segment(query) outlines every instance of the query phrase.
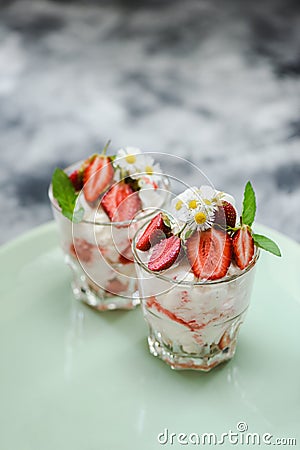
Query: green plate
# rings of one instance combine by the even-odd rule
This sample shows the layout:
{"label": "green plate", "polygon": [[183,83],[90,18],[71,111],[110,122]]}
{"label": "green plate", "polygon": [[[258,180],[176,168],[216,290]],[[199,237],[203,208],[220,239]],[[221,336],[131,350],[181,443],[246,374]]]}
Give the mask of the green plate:
{"label": "green plate", "polygon": [[[262,255],[257,272],[251,306],[240,334],[236,356],[232,361],[208,373],[185,371],[173,371],[165,364],[148,353],[146,338],[147,331],[139,309],[132,312],[112,312],[98,313],[72,298],[69,269],[64,265],[54,224],[50,223],[35,230],[1,248],[0,383],[0,450],[152,450],[162,448],[196,448],[197,436],[189,434],[215,433],[220,441],[221,433],[235,432],[240,443],[234,446],[225,440],[224,448],[246,448],[241,444],[247,433],[272,434],[271,443],[277,438],[295,438],[300,447],[299,421],[300,415],[300,281],[299,273],[300,246],[283,235],[260,226],[257,231],[265,233],[277,241],[282,250],[283,258],[276,258],[266,253]],[[177,435],[173,439],[174,444],[163,445],[165,436],[158,437],[165,429]],[[248,431],[236,431],[239,422],[246,424]],[[179,433],[186,433],[179,438],[188,445],[178,444]]]}

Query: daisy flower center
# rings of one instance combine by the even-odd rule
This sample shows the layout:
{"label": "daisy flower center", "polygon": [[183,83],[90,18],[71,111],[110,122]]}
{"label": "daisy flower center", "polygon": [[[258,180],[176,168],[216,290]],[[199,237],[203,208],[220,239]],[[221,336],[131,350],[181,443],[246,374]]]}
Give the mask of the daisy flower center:
{"label": "daisy flower center", "polygon": [[148,175],[152,175],[153,173],[153,167],[148,165],[145,167],[145,171]]}
{"label": "daisy flower center", "polygon": [[203,212],[197,212],[194,217],[195,222],[200,225],[201,224],[205,223],[205,222],[207,219],[207,215]]}
{"label": "daisy flower center", "polygon": [[184,201],[180,200],[176,203],[175,208],[178,212],[181,208],[182,208],[183,202]]}
{"label": "daisy flower center", "polygon": [[207,205],[211,205],[212,203],[212,201],[208,199],[204,199],[204,203]]}
{"label": "daisy flower center", "polygon": [[128,164],[134,164],[136,161],[136,156],[132,154],[130,154],[126,156],[125,159]]}
{"label": "daisy flower center", "polygon": [[197,207],[197,202],[194,198],[193,200],[189,201],[188,205],[190,209],[196,209]]}

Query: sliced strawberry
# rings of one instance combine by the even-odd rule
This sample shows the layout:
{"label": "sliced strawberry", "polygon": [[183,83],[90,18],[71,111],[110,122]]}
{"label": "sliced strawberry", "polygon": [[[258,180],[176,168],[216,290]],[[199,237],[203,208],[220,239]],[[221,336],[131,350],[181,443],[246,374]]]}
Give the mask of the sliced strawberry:
{"label": "sliced strawberry", "polygon": [[232,247],[231,243],[231,239],[227,233],[217,229],[212,228],[208,230],[196,232],[187,240],[187,255],[193,271],[196,277],[199,278],[209,280],[215,280],[225,276],[229,267],[231,260]]}
{"label": "sliced strawberry", "polygon": [[149,250],[151,246],[157,238],[160,240],[168,233],[170,232],[170,228],[164,222],[162,213],[159,213],[152,219],[141,236],[140,236],[136,245],[138,250],[145,251]]}
{"label": "sliced strawberry", "polygon": [[222,336],[218,344],[219,347],[222,351],[226,349],[230,346],[231,340],[228,331],[226,330]]}
{"label": "sliced strawberry", "polygon": [[126,248],[119,252],[119,257],[118,259],[119,263],[124,264],[132,264],[133,262],[133,257],[131,247],[131,242],[129,242]]}
{"label": "sliced strawberry", "polygon": [[72,256],[76,258],[82,263],[88,263],[92,261],[93,257],[93,252],[95,248],[94,245],[91,244],[84,239],[79,238],[75,238],[70,246],[70,252]]}
{"label": "sliced strawberry", "polygon": [[125,265],[129,264],[133,264],[133,260],[131,256],[131,259],[130,259],[125,256],[121,254],[119,256],[118,262],[121,264]]}
{"label": "sliced strawberry", "polygon": [[218,209],[215,214],[214,223],[224,228],[227,226],[234,228],[236,224],[236,211],[232,204],[226,201],[223,201],[221,206],[218,207]]}
{"label": "sliced strawberry", "polygon": [[156,298],[155,296],[152,296],[147,299],[147,303],[146,303],[148,308],[156,309],[157,311],[166,316],[173,321],[178,323],[189,328],[192,331],[196,331],[194,330],[198,328],[197,326],[195,327],[194,324],[191,324],[180,317],[173,312],[163,307]]}
{"label": "sliced strawberry", "polygon": [[102,155],[95,155],[87,165],[87,162],[83,163],[88,166],[84,170],[83,180],[84,182],[84,193],[85,197],[88,202],[94,202],[110,185],[114,175],[114,170],[109,157]]}
{"label": "sliced strawberry", "polygon": [[69,176],[69,178],[73,185],[75,189],[75,191],[80,191],[83,187],[83,175],[81,171],[79,170],[74,170]]}
{"label": "sliced strawberry", "polygon": [[112,222],[118,222],[129,221],[133,219],[136,213],[140,210],[142,206],[141,201],[139,197],[138,192],[134,191],[130,185],[123,182],[115,184],[106,192],[101,201],[101,205],[104,210]]}
{"label": "sliced strawberry", "polygon": [[180,253],[181,245],[181,239],[177,236],[172,236],[168,238],[161,241],[153,247],[153,251],[148,263],[148,268],[153,271],[160,271],[169,268],[176,260]]}
{"label": "sliced strawberry", "polygon": [[106,287],[105,290],[110,293],[115,294],[119,294],[126,291],[128,288],[128,284],[122,283],[122,281],[117,278],[113,278],[115,279],[110,280],[106,283]]}
{"label": "sliced strawberry", "polygon": [[241,270],[245,269],[251,261],[253,257],[254,253],[254,241],[250,231],[248,227],[244,225],[234,234],[233,239],[233,252],[236,263]]}

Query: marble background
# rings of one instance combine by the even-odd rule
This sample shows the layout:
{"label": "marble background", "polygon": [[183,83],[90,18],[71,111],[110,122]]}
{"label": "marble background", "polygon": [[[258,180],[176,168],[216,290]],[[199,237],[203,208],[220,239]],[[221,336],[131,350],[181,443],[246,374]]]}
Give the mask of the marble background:
{"label": "marble background", "polygon": [[[0,0],[0,175],[1,243],[52,218],[47,198],[47,187],[54,167],[67,165],[98,150],[109,137],[113,140],[113,148],[128,145],[138,146],[147,151],[167,152],[187,158],[201,168],[216,186],[233,194],[240,201],[245,181],[252,179],[259,201],[258,220],[300,241],[300,6],[299,0],[148,0],[90,1]],[[194,176],[185,173],[186,168],[181,166],[181,173],[197,184]]]}

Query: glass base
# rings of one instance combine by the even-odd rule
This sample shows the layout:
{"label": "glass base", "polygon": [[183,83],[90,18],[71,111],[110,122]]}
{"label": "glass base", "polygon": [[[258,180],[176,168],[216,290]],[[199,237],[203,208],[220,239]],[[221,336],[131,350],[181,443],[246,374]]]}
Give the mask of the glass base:
{"label": "glass base", "polygon": [[150,327],[150,332],[148,338],[148,343],[150,352],[152,355],[161,359],[165,362],[173,369],[179,370],[188,369],[208,372],[215,367],[231,359],[235,354],[237,342],[237,337],[240,325],[242,324],[242,317],[238,316],[230,325],[223,334],[218,343],[207,344],[199,346],[197,353],[188,353],[183,351],[182,348],[177,345],[173,345],[169,342],[165,343],[160,332],[156,332]]}
{"label": "glass base", "polygon": [[73,280],[71,283],[72,290],[75,298],[85,303],[89,306],[99,311],[118,310],[131,310],[140,304],[140,299],[136,292],[135,287],[130,285],[128,287],[128,291],[126,296],[116,295],[106,291],[93,282],[67,254],[65,260],[67,264],[71,268],[73,275]]}
{"label": "glass base", "polygon": [[120,309],[127,310],[131,310],[140,304],[139,298],[131,298],[133,299],[117,296],[107,296],[107,292],[103,291],[104,294],[102,298],[99,295],[101,288],[96,292],[90,287],[87,285],[78,284],[77,282],[73,281],[71,284],[73,292],[75,298],[85,303],[89,306],[99,311],[115,310]]}

